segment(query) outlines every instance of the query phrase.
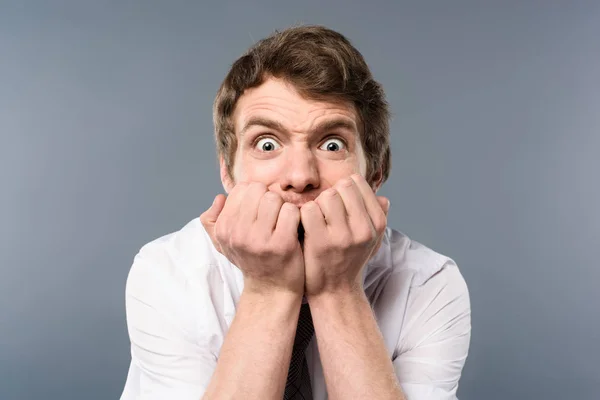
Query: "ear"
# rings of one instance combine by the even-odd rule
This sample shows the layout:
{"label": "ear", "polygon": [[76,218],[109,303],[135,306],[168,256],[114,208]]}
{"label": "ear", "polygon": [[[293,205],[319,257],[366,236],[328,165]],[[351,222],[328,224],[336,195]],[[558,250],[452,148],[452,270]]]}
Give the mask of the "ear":
{"label": "ear", "polygon": [[372,188],[375,193],[379,190],[383,182],[383,170],[381,167],[374,176],[371,185]]}
{"label": "ear", "polygon": [[220,172],[220,176],[223,187],[225,191],[228,195],[233,188],[235,184],[233,179],[230,175],[228,171],[228,169],[222,156],[219,156]]}

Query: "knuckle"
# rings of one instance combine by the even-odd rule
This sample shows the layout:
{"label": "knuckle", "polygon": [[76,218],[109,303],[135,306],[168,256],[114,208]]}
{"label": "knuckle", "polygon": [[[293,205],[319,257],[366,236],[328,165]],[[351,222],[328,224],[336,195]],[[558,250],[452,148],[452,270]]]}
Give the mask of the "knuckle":
{"label": "knuckle", "polygon": [[358,173],[353,173],[350,178],[356,183],[359,184],[366,184],[367,182],[364,176]]}
{"label": "knuckle", "polygon": [[308,202],[303,205],[300,211],[303,213],[309,213],[313,212],[319,207],[318,203],[319,199],[315,200],[312,200]]}
{"label": "knuckle", "polygon": [[325,199],[330,199],[335,197],[340,194],[336,188],[330,188],[326,190],[321,194],[323,195]]}
{"label": "knuckle", "polygon": [[[242,204],[237,214],[234,218],[238,218],[239,222],[239,218],[248,217],[254,214],[256,210],[255,211],[253,207],[248,206],[250,205]],[[238,229],[243,229],[241,228],[240,228]]]}
{"label": "knuckle", "polygon": [[285,254],[285,249],[282,242],[270,240],[266,240],[259,243],[258,242],[256,248],[256,252],[267,259],[275,258],[279,258]]}
{"label": "knuckle", "polygon": [[276,203],[283,202],[283,201],[281,197],[278,193],[271,191],[266,191],[263,195],[263,199],[268,202],[276,204]]}
{"label": "knuckle", "polygon": [[375,231],[376,229],[377,233],[381,233],[386,230],[385,229],[387,225],[387,218],[383,215],[379,215],[381,216],[376,217],[374,223]]}
{"label": "knuckle", "polygon": [[352,235],[348,232],[345,232],[334,236],[334,244],[338,246],[338,247],[345,248],[350,247],[353,243],[353,239]]}
{"label": "knuckle", "polygon": [[354,180],[350,177],[346,177],[338,181],[334,186],[336,188],[345,188],[350,187],[354,184]]}
{"label": "knuckle", "polygon": [[265,241],[262,241],[258,240],[252,245],[251,250],[252,252],[259,255],[269,256],[270,254],[270,248]]}
{"label": "knuckle", "polygon": [[275,243],[271,246],[270,247],[270,251],[272,255],[278,257],[282,257],[289,253],[289,246],[288,241],[283,241]]}
{"label": "knuckle", "polygon": [[294,235],[284,234],[283,232],[278,234],[273,234],[269,241],[270,247],[274,253],[281,255],[289,253],[293,249],[296,242]]}
{"label": "knuckle", "polygon": [[304,204],[307,206],[314,209],[315,205],[321,207],[326,204],[328,204],[331,200],[332,196],[332,192],[328,190],[325,191],[319,194],[319,196],[315,199]]}
{"label": "knuckle", "polygon": [[373,231],[374,230],[363,228],[357,232],[356,237],[357,242],[363,244],[368,243],[374,240],[376,236]]}
{"label": "knuckle", "polygon": [[284,202],[281,207],[282,209],[282,211],[284,211],[294,216],[297,215],[299,215],[301,210],[296,206],[293,204],[288,202]]}
{"label": "knuckle", "polygon": [[207,212],[205,212],[201,214],[199,218],[201,223],[202,223],[202,225],[206,227],[207,218],[206,213]]}

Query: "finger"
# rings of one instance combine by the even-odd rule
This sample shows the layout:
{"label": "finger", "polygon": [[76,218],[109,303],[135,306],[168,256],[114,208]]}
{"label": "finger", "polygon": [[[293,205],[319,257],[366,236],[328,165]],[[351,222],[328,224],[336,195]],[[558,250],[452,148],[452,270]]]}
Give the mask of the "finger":
{"label": "finger", "polygon": [[243,198],[241,198],[237,223],[239,223],[241,227],[249,228],[253,225],[257,218],[259,205],[263,196],[268,191],[264,184],[255,182],[250,184],[244,194]]}
{"label": "finger", "polygon": [[353,179],[349,178],[344,178],[335,184],[335,188],[339,192],[347,211],[349,220],[352,223],[359,221],[369,220],[369,215],[366,209],[362,194]]}
{"label": "finger", "polygon": [[219,218],[221,220],[229,220],[238,216],[241,203],[244,198],[245,193],[249,186],[248,183],[243,182],[236,184],[227,197],[224,207]]}
{"label": "finger", "polygon": [[389,199],[383,196],[378,196],[376,197],[379,204],[383,210],[385,215],[387,216],[389,212],[390,204],[390,203]]}
{"label": "finger", "polygon": [[215,247],[220,252],[220,246],[217,241],[214,229],[215,224],[219,216],[223,209],[226,200],[226,196],[222,194],[218,194],[215,198],[210,208],[200,215],[200,220],[205,230],[209,236]]}
{"label": "finger", "polygon": [[258,222],[271,233],[276,229],[279,213],[284,202],[281,196],[274,192],[268,191],[261,197],[257,215],[257,222]]}
{"label": "finger", "polygon": [[374,192],[363,177],[357,174],[351,175],[351,177],[362,196],[365,207],[376,230],[381,231],[387,223],[387,212],[389,209],[389,201],[387,198],[380,196],[376,196]]}
{"label": "finger", "polygon": [[207,225],[214,225],[223,209],[226,200],[226,196],[222,194],[218,194],[215,198],[211,206],[205,212],[200,215],[200,219],[202,223],[205,227],[205,229]]}
{"label": "finger", "polygon": [[300,219],[305,231],[305,241],[308,236],[321,237],[327,233],[327,226],[324,215],[323,215],[319,205],[314,201],[309,201],[302,206],[300,210]]}
{"label": "finger", "polygon": [[239,183],[232,189],[227,197],[223,208],[215,224],[214,231],[214,237],[217,243],[226,243],[230,241],[236,225],[239,219],[239,210],[246,191],[249,185],[246,183]]}
{"label": "finger", "polygon": [[297,206],[291,203],[286,203],[282,204],[280,208],[278,209],[278,213],[275,230],[275,235],[282,237],[293,237],[297,242],[298,234],[298,228],[300,221],[300,212]]}
{"label": "finger", "polygon": [[315,201],[321,210],[323,216],[328,227],[344,228],[348,228],[348,217],[344,203],[340,194],[336,189],[330,188],[321,193]]}

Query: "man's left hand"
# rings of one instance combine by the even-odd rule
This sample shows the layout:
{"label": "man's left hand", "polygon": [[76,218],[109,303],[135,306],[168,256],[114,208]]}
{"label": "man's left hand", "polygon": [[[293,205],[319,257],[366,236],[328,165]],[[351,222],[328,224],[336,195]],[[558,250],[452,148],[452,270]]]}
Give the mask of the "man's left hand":
{"label": "man's left hand", "polygon": [[378,249],[386,227],[389,202],[387,198],[376,196],[373,190],[361,175],[355,174],[338,182],[331,188],[324,191],[314,200],[303,205],[301,209],[301,220],[305,231],[304,244],[305,276],[305,289],[307,298],[326,293],[335,293],[341,291],[349,291],[362,290],[362,269],[371,256]]}

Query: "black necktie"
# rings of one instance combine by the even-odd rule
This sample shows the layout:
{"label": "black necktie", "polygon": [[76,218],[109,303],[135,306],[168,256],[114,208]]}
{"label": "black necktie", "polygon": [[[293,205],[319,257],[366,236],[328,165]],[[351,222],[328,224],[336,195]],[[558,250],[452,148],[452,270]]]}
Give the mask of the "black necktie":
{"label": "black necktie", "polygon": [[310,379],[307,362],[305,356],[306,349],[314,333],[314,329],[309,304],[306,303],[301,306],[297,328],[288,374],[284,395],[284,400],[312,400],[312,392]]}

